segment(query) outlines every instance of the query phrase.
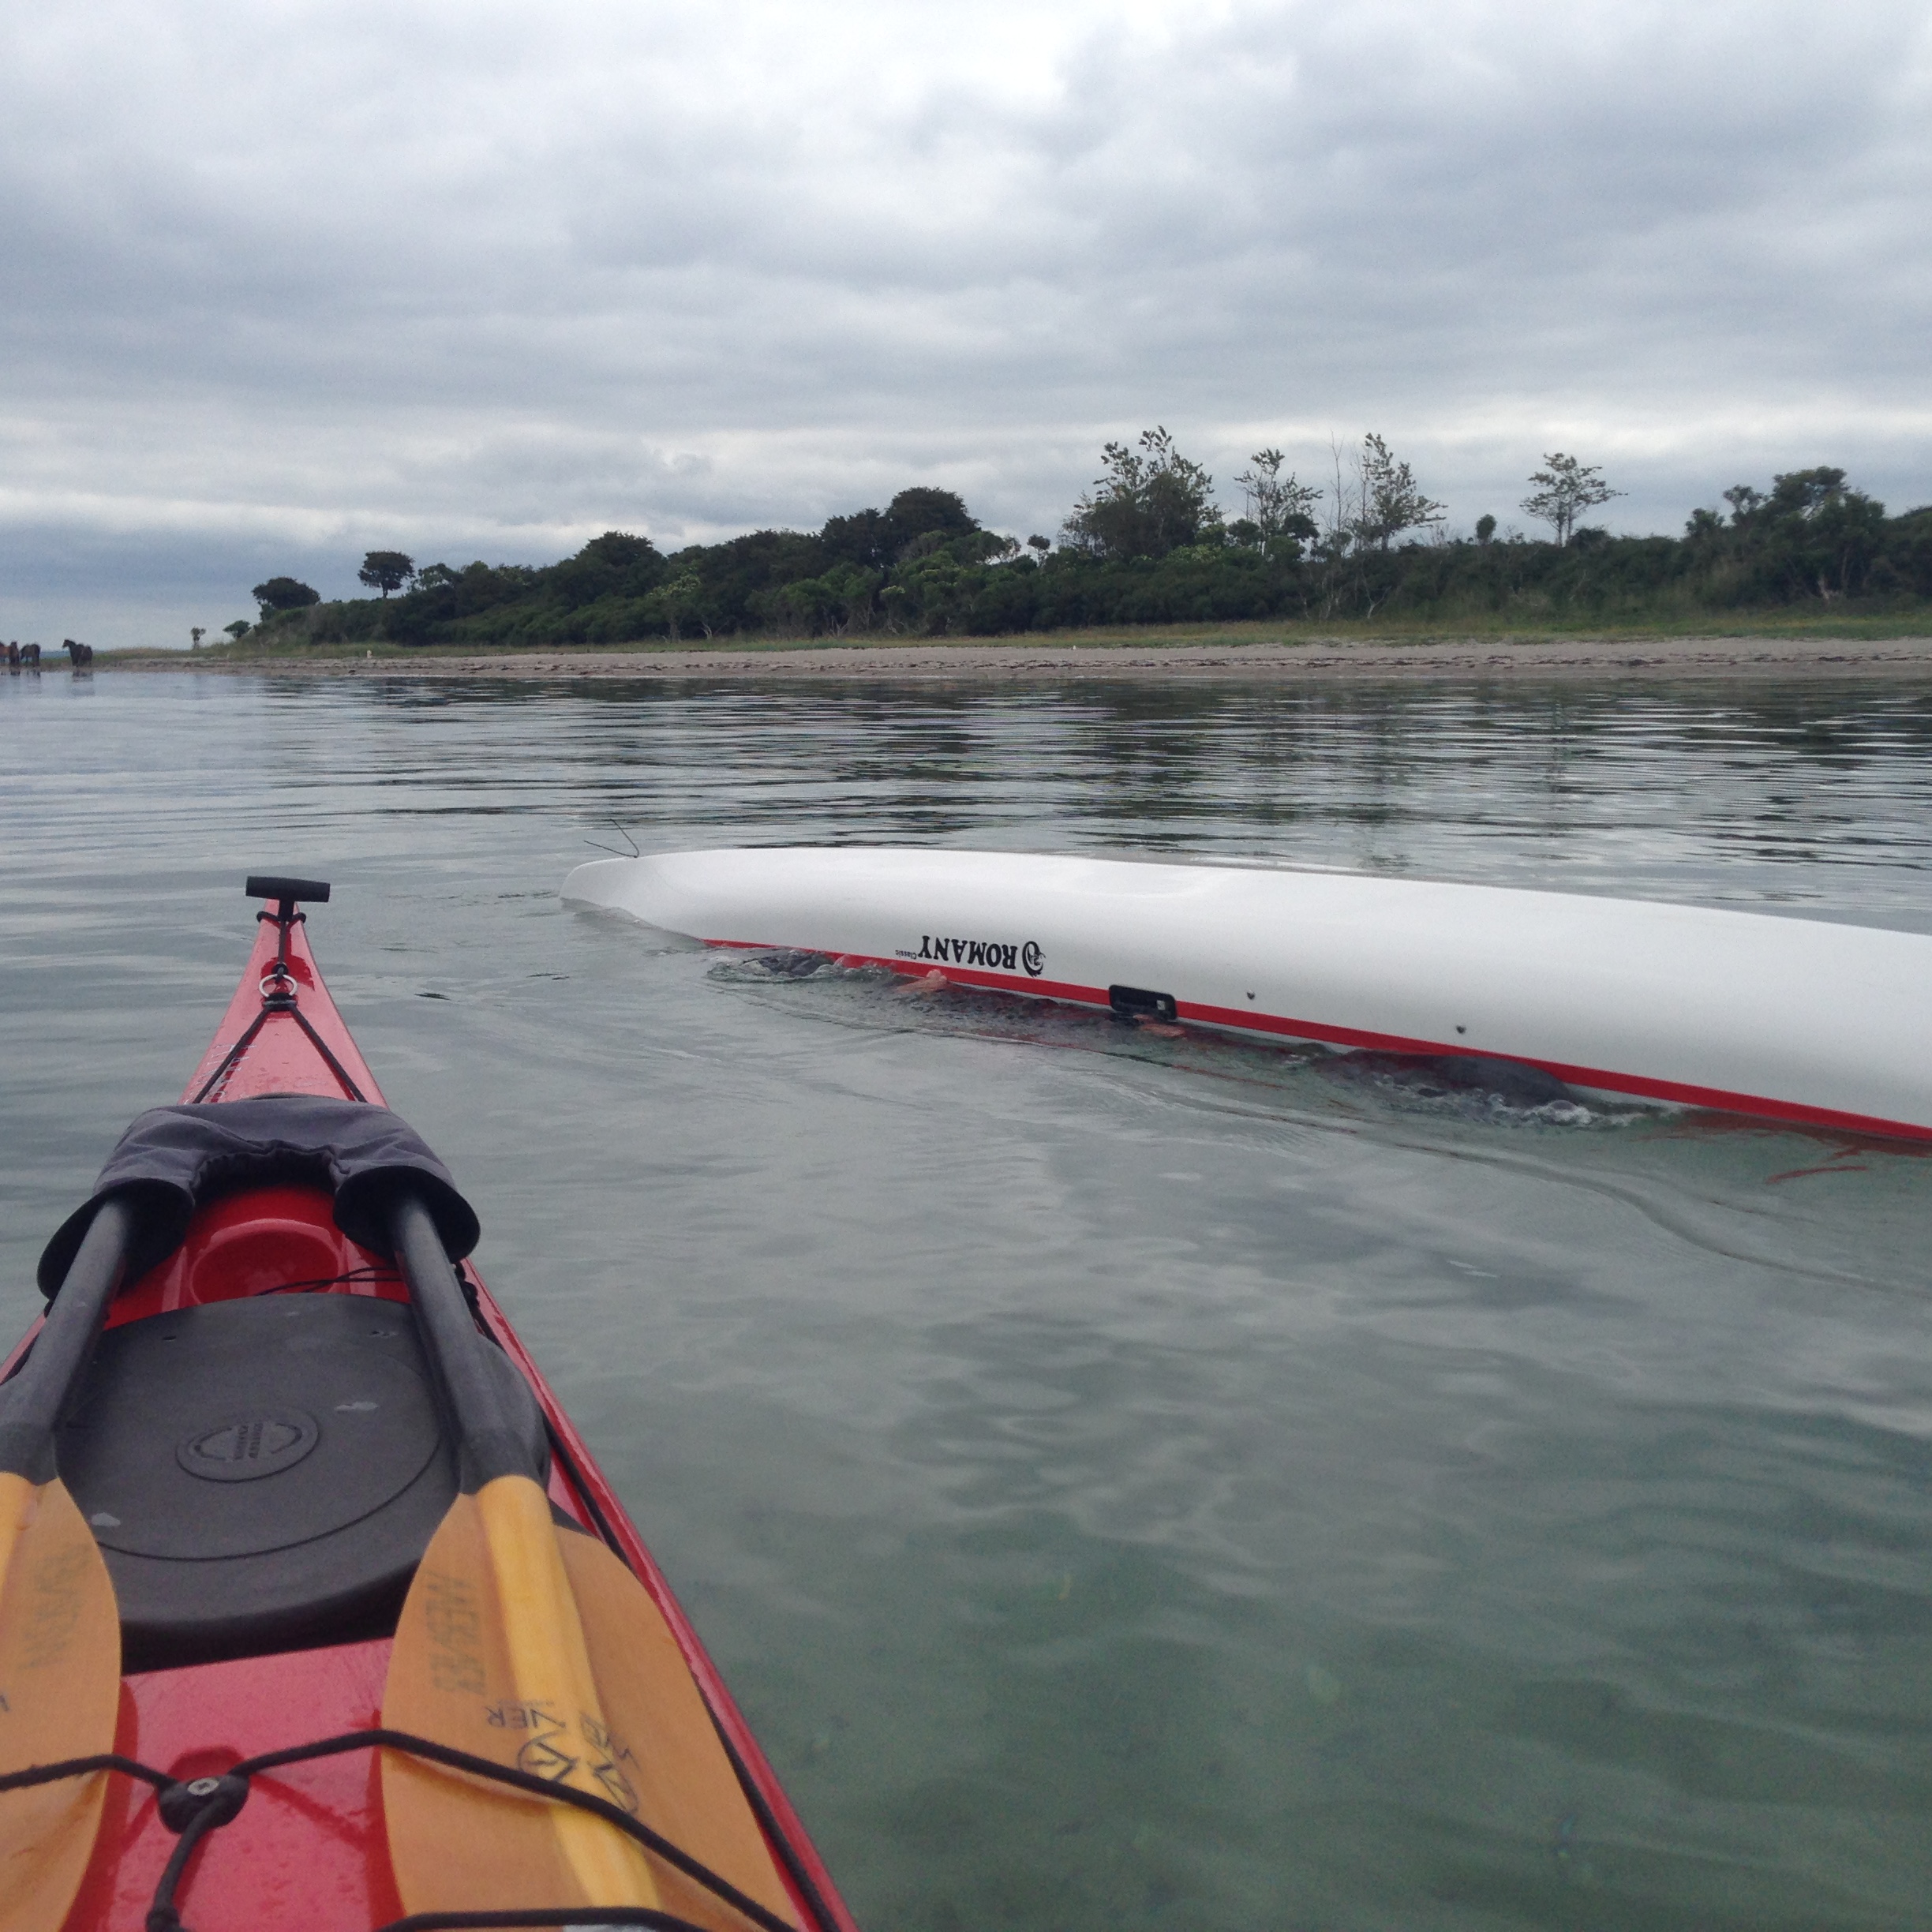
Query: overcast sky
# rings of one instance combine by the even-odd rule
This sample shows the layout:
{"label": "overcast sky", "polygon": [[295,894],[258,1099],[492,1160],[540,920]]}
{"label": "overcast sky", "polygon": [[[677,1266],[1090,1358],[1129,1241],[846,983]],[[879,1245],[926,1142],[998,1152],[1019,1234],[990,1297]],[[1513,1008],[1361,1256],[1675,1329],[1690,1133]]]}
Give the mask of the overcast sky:
{"label": "overcast sky", "polygon": [[5,0],[0,31],[1,635],[164,642],[253,612],[248,586],[283,571],[342,596],[372,545],[449,561],[549,561],[612,526],[671,545],[767,525],[808,527],[919,481],[955,488],[996,529],[1050,534],[1098,468],[1101,443],[1162,422],[1222,485],[1266,443],[1320,482],[1331,443],[1380,431],[1465,531],[1486,511],[1509,522],[1544,451],[1577,452],[1627,492],[1606,521],[1671,532],[1728,484],[1834,462],[1896,510],[1932,500],[1932,13],[1920,0],[1529,5],[1523,0],[1327,0],[1325,4],[668,0],[87,0],[66,7]]}

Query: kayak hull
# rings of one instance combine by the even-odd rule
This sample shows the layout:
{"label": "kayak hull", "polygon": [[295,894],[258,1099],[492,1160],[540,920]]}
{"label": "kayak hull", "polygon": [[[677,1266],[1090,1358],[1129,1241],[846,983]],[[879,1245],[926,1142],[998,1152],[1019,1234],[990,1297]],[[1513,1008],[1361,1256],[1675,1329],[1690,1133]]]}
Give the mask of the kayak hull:
{"label": "kayak hull", "polygon": [[1915,934],[1698,907],[1354,874],[1069,856],[886,847],[726,848],[590,862],[569,874],[563,896],[715,945],[799,948],[973,986],[1097,1006],[1135,1007],[1134,994],[1166,996],[1181,1021],[1347,1048],[1515,1059],[1543,1069],[1574,1087],[1855,1133],[1932,1139],[1932,939]]}

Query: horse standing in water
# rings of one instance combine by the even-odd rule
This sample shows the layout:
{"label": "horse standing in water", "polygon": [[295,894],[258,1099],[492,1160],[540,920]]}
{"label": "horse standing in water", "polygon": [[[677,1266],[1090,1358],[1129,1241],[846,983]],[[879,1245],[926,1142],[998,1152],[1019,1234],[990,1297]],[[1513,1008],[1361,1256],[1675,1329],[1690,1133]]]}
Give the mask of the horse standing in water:
{"label": "horse standing in water", "polygon": [[73,668],[77,669],[92,665],[94,655],[93,648],[89,645],[69,638],[62,640],[64,646],[69,653]]}

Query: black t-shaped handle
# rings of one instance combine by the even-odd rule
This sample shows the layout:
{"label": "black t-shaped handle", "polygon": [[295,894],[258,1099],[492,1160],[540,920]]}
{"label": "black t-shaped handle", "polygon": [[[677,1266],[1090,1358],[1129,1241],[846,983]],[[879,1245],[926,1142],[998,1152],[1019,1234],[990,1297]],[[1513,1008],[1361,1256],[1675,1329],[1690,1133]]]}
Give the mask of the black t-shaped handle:
{"label": "black t-shaped handle", "polygon": [[286,926],[294,916],[295,902],[301,900],[324,904],[329,900],[331,889],[328,882],[280,875],[249,875],[246,880],[244,891],[251,897],[278,901],[275,920]]}

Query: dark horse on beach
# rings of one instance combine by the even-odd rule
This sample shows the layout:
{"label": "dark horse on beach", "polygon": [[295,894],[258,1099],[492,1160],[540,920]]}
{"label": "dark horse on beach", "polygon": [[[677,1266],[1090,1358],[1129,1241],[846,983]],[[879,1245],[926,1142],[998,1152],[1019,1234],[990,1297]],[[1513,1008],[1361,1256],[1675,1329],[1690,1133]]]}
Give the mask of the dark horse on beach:
{"label": "dark horse on beach", "polygon": [[94,657],[93,648],[89,645],[69,638],[63,640],[64,646],[69,653],[73,667],[77,669],[92,664]]}

